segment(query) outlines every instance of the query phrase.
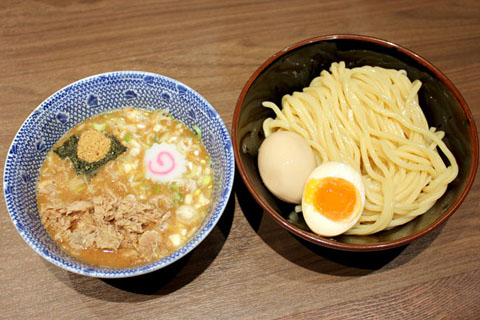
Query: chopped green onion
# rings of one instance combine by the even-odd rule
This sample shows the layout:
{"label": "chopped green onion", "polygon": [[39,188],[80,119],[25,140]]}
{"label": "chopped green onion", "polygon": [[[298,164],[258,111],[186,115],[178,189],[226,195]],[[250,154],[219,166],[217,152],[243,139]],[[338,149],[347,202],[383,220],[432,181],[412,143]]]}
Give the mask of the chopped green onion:
{"label": "chopped green onion", "polygon": [[287,220],[291,223],[293,224],[297,224],[299,219],[297,212],[293,211],[289,214],[289,215]]}
{"label": "chopped green onion", "polygon": [[160,139],[160,142],[166,142],[166,141],[169,137],[169,133],[167,132],[165,133],[164,133]]}
{"label": "chopped green onion", "polygon": [[85,184],[83,184],[74,189],[75,192],[79,193],[84,191],[85,189],[86,191],[87,185]]}
{"label": "chopped green onion", "polygon": [[211,176],[206,176],[202,179],[201,183],[206,186],[211,182]]}
{"label": "chopped green onion", "polygon": [[172,200],[172,201],[174,205],[174,206],[178,206],[182,201],[183,200],[183,196],[177,191],[175,191],[176,198],[175,196]]}
{"label": "chopped green onion", "polygon": [[95,123],[93,123],[94,130],[95,129],[99,131],[102,131],[106,129],[107,125],[106,123],[99,124]]}
{"label": "chopped green onion", "polygon": [[294,211],[291,211],[287,219],[287,221],[299,228],[305,230],[310,230],[305,221],[302,215]]}
{"label": "chopped green onion", "polygon": [[173,184],[169,184],[169,188],[174,191],[176,197],[173,199],[172,200],[175,206],[176,206],[181,202],[183,201],[183,197],[179,190],[177,185]]}
{"label": "chopped green onion", "polygon": [[197,136],[197,138],[201,140],[202,136],[201,130],[196,124],[195,126],[194,124],[193,129],[195,132]]}
{"label": "chopped green onion", "polygon": [[158,184],[157,187],[155,189],[155,194],[158,194],[160,191],[160,187]]}
{"label": "chopped green onion", "polygon": [[158,133],[155,133],[154,142],[155,143],[159,142],[158,141]]}
{"label": "chopped green onion", "polygon": [[126,134],[124,137],[124,141],[128,143],[130,141],[131,137],[131,135],[130,134]]}

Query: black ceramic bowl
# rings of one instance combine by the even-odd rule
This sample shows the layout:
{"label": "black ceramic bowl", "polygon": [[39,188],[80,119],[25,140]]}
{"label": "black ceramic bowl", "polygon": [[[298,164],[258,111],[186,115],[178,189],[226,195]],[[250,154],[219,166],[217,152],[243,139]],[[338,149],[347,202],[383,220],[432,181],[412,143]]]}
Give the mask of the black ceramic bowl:
{"label": "black ceramic bowl", "polygon": [[[472,114],[460,93],[446,76],[428,61],[407,49],[387,41],[358,35],[330,35],[305,40],[288,47],[273,55],[258,68],[247,82],[240,95],[235,109],[233,121],[233,142],[236,161],[239,172],[248,190],[263,209],[283,227],[298,236],[316,244],[332,248],[353,251],[370,251],[388,249],[406,244],[430,232],[448,219],[461,204],[473,183],[478,163],[478,138]],[[280,106],[282,96],[302,89],[309,85],[310,81],[333,63],[343,60],[349,68],[367,65],[406,70],[410,80],[420,79],[423,84],[419,94],[419,102],[430,125],[446,132],[444,141],[458,161],[459,173],[457,177],[448,187],[446,192],[428,212],[404,225],[369,236],[340,236],[333,238],[320,237],[309,230],[290,223],[287,219],[289,214],[293,209],[293,205],[280,201],[267,190],[260,178],[257,166],[257,151],[263,139],[262,124],[263,120],[274,115],[270,109],[262,107],[262,101],[272,101]]]}

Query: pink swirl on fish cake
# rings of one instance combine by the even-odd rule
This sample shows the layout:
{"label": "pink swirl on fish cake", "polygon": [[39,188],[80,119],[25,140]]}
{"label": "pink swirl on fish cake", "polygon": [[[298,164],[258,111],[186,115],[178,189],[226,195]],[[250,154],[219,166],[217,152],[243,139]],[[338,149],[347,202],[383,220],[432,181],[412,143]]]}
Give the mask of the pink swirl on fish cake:
{"label": "pink swirl on fish cake", "polygon": [[[168,174],[174,170],[175,168],[175,161],[174,157],[170,152],[166,151],[162,151],[157,154],[156,163],[160,166],[160,170],[153,169],[152,160],[151,159],[148,163],[148,169],[153,173],[159,175],[164,175]],[[166,165],[164,164],[164,160],[161,159],[164,158],[162,159],[168,158],[167,165]]]}

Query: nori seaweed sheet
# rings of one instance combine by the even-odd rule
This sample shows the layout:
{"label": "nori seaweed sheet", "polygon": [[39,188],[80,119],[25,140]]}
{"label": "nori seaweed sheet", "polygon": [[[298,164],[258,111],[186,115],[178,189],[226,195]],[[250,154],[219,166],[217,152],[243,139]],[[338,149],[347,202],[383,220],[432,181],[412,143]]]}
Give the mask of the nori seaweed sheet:
{"label": "nori seaweed sheet", "polygon": [[106,136],[111,140],[111,144],[110,149],[103,159],[93,162],[88,162],[79,158],[77,154],[77,149],[79,138],[80,137],[76,135],[72,135],[59,147],[53,150],[59,157],[63,159],[68,157],[71,161],[77,174],[85,174],[88,178],[92,178],[96,173],[99,168],[108,162],[116,159],[120,155],[128,149],[120,143],[114,136]]}

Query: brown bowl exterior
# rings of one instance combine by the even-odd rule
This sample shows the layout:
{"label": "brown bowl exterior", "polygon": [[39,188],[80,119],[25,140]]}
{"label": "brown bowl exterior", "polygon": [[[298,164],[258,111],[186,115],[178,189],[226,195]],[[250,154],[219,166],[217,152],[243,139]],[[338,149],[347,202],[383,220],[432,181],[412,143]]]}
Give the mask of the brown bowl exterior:
{"label": "brown bowl exterior", "polygon": [[[404,245],[427,234],[447,220],[460,205],[465,198],[474,180],[478,164],[478,137],[473,117],[464,99],[449,79],[428,61],[407,49],[388,41],[359,35],[328,35],[301,41],[276,53],[261,65],[248,80],[238,99],[234,113],[232,130],[234,151],[238,170],[247,188],[258,203],[269,215],[283,227],[296,235],[313,243],[331,248],[352,251],[378,251]],[[430,125],[446,132],[444,141],[457,159],[459,167],[459,175],[448,187],[446,192],[428,212],[404,225],[369,236],[340,236],[333,238],[320,237],[307,229],[300,228],[287,221],[288,214],[293,210],[293,205],[282,202],[271,194],[262,183],[257,166],[257,151],[263,139],[261,124],[263,120],[274,115],[269,109],[262,107],[262,101],[272,101],[281,106],[281,96],[297,91],[309,85],[310,81],[333,62],[344,61],[349,68],[367,65],[406,70],[409,78],[413,80],[418,79],[422,81],[422,87],[419,93],[419,101]]]}

